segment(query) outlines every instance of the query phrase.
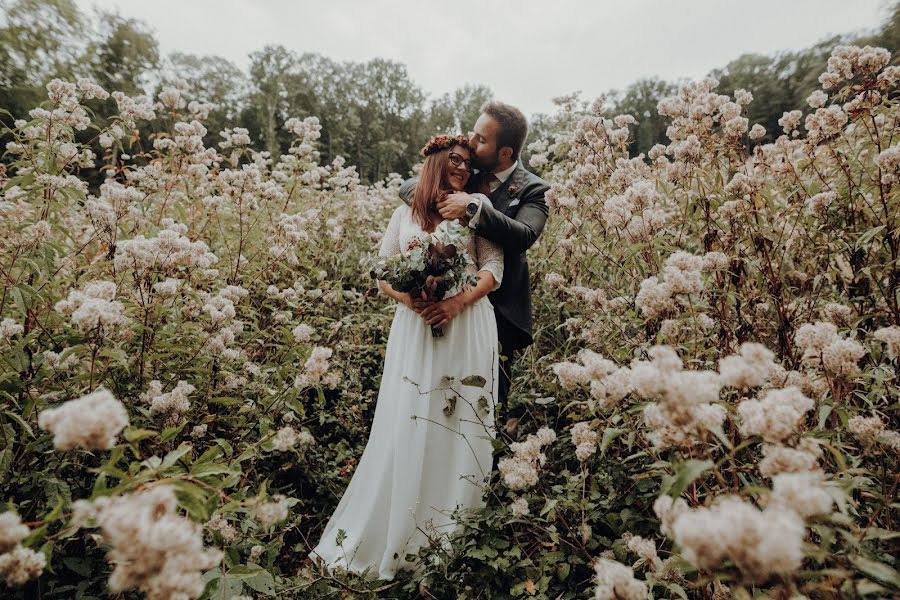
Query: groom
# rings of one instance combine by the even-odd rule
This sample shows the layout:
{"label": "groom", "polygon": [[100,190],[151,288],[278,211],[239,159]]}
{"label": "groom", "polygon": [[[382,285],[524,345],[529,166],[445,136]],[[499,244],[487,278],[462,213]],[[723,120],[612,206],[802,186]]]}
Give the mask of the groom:
{"label": "groom", "polygon": [[[533,343],[530,283],[526,253],[542,232],[548,215],[548,209],[544,196],[550,184],[522,167],[520,156],[528,131],[527,119],[518,108],[499,102],[491,101],[484,104],[469,140],[473,167],[480,171],[471,177],[465,192],[452,193],[436,205],[443,218],[466,220],[475,233],[500,245],[504,251],[504,271],[500,288],[487,295],[495,309],[500,346],[499,403],[497,424],[506,423],[512,362],[515,352]],[[456,314],[442,314],[455,309],[453,304],[439,303],[424,309],[421,315],[427,319],[436,315],[452,318]],[[417,178],[411,178],[402,183],[399,191],[401,198],[409,205]],[[490,203],[482,203],[481,192],[490,198]]]}

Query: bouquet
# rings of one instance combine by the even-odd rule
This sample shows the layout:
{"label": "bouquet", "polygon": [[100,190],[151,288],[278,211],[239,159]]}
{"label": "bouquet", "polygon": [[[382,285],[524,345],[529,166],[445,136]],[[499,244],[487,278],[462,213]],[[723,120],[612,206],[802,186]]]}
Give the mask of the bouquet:
{"label": "bouquet", "polygon": [[[466,250],[468,241],[469,229],[461,225],[455,220],[443,220],[433,232],[422,237],[413,238],[406,249],[399,254],[388,258],[377,257],[371,262],[370,273],[372,278],[386,281],[397,291],[408,293],[412,296],[436,301],[444,298],[450,289],[460,289],[477,283],[477,277],[465,267],[475,262]],[[437,338],[444,335],[441,327],[432,327],[432,335]]]}

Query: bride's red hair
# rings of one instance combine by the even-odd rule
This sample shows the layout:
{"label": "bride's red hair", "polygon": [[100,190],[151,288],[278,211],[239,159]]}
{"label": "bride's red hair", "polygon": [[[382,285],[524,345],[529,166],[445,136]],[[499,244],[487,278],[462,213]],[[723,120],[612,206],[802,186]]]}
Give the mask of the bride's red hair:
{"label": "bride's red hair", "polygon": [[411,205],[412,219],[426,231],[432,231],[441,217],[434,206],[442,191],[450,189],[445,180],[445,175],[449,161],[450,147],[429,154],[425,159],[415,188]]}

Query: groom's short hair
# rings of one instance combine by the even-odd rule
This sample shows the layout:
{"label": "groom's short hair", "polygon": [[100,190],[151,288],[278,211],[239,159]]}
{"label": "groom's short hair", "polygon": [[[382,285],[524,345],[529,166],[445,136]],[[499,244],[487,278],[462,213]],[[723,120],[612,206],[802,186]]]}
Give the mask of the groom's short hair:
{"label": "groom's short hair", "polygon": [[511,158],[514,162],[518,157],[528,133],[528,124],[526,118],[519,108],[497,101],[487,101],[480,108],[481,113],[486,114],[498,122],[499,128],[497,139],[497,148],[506,147],[511,147],[513,151]]}

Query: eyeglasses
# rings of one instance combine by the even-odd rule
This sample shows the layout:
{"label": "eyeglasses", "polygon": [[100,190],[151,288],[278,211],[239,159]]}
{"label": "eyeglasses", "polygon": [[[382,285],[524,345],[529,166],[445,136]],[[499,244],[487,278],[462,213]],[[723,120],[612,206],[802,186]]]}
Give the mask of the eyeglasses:
{"label": "eyeglasses", "polygon": [[452,164],[457,167],[464,165],[466,169],[471,172],[472,170],[472,164],[470,159],[465,159],[459,154],[454,152],[450,152],[449,159]]}

